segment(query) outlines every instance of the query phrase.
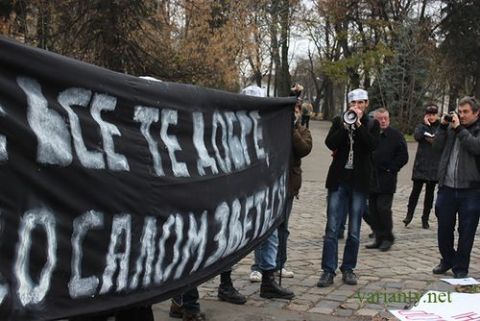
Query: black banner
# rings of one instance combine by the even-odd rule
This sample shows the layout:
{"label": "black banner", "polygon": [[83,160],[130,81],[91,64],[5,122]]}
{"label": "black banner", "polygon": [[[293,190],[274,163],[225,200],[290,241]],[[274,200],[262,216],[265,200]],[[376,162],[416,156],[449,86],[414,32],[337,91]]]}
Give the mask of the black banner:
{"label": "black banner", "polygon": [[187,85],[147,80],[114,72],[0,38],[0,320],[50,320],[122,308],[141,303],[157,302],[168,298],[219,273],[245,256],[278,225],[287,189],[286,177],[291,141],[291,115],[294,99],[274,99],[251,97]]}

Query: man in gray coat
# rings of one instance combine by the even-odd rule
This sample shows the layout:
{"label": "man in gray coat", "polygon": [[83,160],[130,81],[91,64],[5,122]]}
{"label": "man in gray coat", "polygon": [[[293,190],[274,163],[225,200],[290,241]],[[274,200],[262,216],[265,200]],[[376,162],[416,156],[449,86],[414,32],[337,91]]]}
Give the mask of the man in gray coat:
{"label": "man in gray coat", "polygon": [[[443,274],[452,268],[455,278],[465,278],[468,274],[470,256],[480,215],[480,138],[479,103],[474,97],[465,97],[460,100],[457,113],[442,116],[441,124],[435,136],[433,147],[442,151],[438,173],[439,187],[435,209],[438,220],[438,245],[441,256],[441,261],[433,270],[433,274]],[[458,215],[458,228],[459,236],[457,250],[454,249],[454,232]]]}

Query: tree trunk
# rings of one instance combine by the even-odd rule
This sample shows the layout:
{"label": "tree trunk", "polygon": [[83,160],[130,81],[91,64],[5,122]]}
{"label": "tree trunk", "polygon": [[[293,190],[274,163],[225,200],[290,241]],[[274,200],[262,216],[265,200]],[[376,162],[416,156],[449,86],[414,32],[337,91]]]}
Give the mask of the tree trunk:
{"label": "tree trunk", "polygon": [[323,113],[323,119],[328,120],[332,119],[335,114],[335,101],[333,83],[330,79],[326,77],[324,81],[324,93],[325,91],[322,109]]}
{"label": "tree trunk", "polygon": [[50,32],[51,16],[50,7],[47,1],[43,0],[39,2],[38,10],[37,25],[37,36],[38,42],[37,47],[48,50],[50,47]]}
{"label": "tree trunk", "polygon": [[290,92],[291,77],[289,71],[288,50],[289,52],[289,39],[290,17],[290,7],[289,0],[283,0],[280,12],[280,31],[281,60],[279,80],[279,96],[288,96]]}

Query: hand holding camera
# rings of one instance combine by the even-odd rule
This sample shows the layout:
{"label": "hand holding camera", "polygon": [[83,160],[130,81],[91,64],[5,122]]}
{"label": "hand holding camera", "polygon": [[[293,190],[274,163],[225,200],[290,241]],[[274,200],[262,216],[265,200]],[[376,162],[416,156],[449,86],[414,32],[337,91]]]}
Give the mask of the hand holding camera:
{"label": "hand holding camera", "polygon": [[447,114],[444,114],[441,121],[442,124],[446,124],[451,123],[451,126],[454,128],[458,127],[460,124],[460,120],[459,122],[458,114],[454,111],[452,111]]}

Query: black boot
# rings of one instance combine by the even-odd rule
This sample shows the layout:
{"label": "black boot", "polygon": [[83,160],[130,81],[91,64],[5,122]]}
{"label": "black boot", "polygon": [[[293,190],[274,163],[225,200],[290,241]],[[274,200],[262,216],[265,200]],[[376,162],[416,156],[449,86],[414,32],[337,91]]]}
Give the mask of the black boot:
{"label": "black boot", "polygon": [[234,288],[235,287],[231,284],[220,284],[219,288],[218,289],[218,297],[220,300],[228,302],[233,304],[237,304],[241,305],[246,303],[247,300],[245,296],[238,292],[238,290]]}
{"label": "black boot", "polygon": [[243,304],[247,301],[246,297],[238,292],[233,285],[231,278],[231,271],[227,271],[222,273],[221,274],[221,282],[218,288],[218,293],[217,295],[220,300],[235,304]]}
{"label": "black boot", "polygon": [[409,225],[413,218],[413,214],[414,214],[413,210],[408,209],[406,216],[403,221],[403,222],[405,225],[406,228]]}
{"label": "black boot", "polygon": [[296,295],[290,290],[279,286],[274,277],[274,270],[270,270],[268,271],[262,271],[262,281],[260,289],[260,297],[267,298],[271,298],[292,299]]}

